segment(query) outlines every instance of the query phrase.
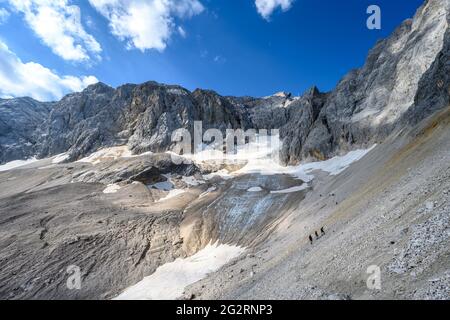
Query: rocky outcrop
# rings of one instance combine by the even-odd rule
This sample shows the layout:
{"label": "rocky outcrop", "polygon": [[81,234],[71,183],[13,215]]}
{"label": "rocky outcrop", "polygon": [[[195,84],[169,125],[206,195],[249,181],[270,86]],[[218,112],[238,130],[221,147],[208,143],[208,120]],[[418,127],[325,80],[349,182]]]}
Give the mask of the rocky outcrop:
{"label": "rocky outcrop", "polygon": [[[449,94],[448,63],[449,59],[448,44],[448,25],[450,14],[450,3],[445,0],[428,0],[418,10],[414,18],[401,24],[389,38],[379,41],[369,54],[366,63],[361,69],[352,71],[346,75],[328,96],[322,109],[308,136],[300,154],[304,156],[308,154],[325,158],[340,150],[351,148],[353,144],[362,145],[382,140],[393,131],[402,129],[405,125],[417,123],[434,111],[447,107]],[[412,110],[413,118],[404,116]],[[410,119],[406,124],[404,119]]]}
{"label": "rocky outcrop", "polygon": [[214,128],[224,131],[228,128],[279,129],[283,142],[281,157],[284,163],[295,163],[301,160],[316,159],[325,159],[337,153],[384,140],[392,132],[414,124],[449,104],[449,31],[450,3],[446,0],[427,0],[418,10],[414,18],[403,22],[388,39],[379,41],[370,52],[364,66],[360,69],[349,72],[330,93],[321,93],[314,87],[299,98],[283,92],[265,98],[239,97],[224,97],[212,91],[198,89],[192,92],[181,87],[150,82],[139,85],[126,84],[115,89],[101,83],[90,86],[82,92],[68,95],[56,103],[40,103],[29,98],[0,100],[0,163],[15,159],[21,159],[33,156],[45,157],[65,152],[69,154],[67,161],[75,160],[100,148],[127,144],[135,154],[147,151],[160,152],[172,149],[171,133],[180,127],[193,131],[194,121],[202,121],[204,130]]}
{"label": "rocky outcrop", "polygon": [[0,99],[0,163],[10,161],[17,159],[26,159],[36,155],[38,151],[38,147],[42,139],[43,133],[40,128],[42,121],[48,117],[53,104],[51,103],[42,103],[30,98],[18,98],[14,99]]}

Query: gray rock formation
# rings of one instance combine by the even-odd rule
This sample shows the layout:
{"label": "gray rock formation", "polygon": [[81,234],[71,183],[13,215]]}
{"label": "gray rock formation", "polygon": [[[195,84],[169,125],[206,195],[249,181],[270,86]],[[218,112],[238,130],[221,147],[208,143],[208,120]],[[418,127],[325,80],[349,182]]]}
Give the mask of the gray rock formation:
{"label": "gray rock formation", "polygon": [[41,125],[43,120],[49,117],[50,109],[53,107],[52,103],[42,103],[30,98],[18,98],[14,99],[0,99],[0,163],[18,159],[29,158],[37,154],[39,144],[42,137]]}
{"label": "gray rock formation", "polygon": [[[329,95],[303,146],[301,156],[309,155],[321,158],[327,158],[337,151],[350,148],[354,145],[362,145],[382,140],[395,130],[400,130],[408,124],[413,124],[429,116],[431,112],[448,106],[449,89],[448,68],[449,53],[448,48],[448,24],[450,17],[450,3],[445,0],[428,0],[418,10],[415,17],[402,23],[389,38],[379,41],[369,53],[366,63],[361,69],[352,71],[346,75]],[[406,123],[403,116],[413,108],[415,116]],[[310,120],[306,119],[307,125]]]}
{"label": "gray rock formation", "polygon": [[33,156],[44,157],[69,152],[68,161],[72,161],[103,147],[127,144],[134,153],[149,151],[160,152],[172,149],[171,134],[175,129],[184,128],[192,130],[194,121],[203,121],[203,129],[217,128],[223,131],[228,128],[280,129],[283,144],[281,158],[286,163],[295,163],[303,159],[325,159],[339,152],[381,141],[392,132],[414,124],[449,104],[449,33],[450,5],[448,0],[427,0],[418,10],[415,17],[402,23],[389,38],[379,41],[370,52],[364,66],[360,69],[349,72],[331,93],[321,93],[314,87],[299,98],[283,92],[264,98],[238,97],[224,97],[212,91],[198,89],[192,92],[181,87],[150,82],[139,85],[126,84],[115,89],[101,83],[90,86],[82,92],[68,95],[56,103],[42,103],[26,98],[0,101],[0,163]]}

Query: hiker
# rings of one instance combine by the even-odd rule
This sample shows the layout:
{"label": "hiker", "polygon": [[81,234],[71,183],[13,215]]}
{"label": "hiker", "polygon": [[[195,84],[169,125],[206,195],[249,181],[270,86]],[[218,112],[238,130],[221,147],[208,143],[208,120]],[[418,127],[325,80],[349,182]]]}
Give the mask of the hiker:
{"label": "hiker", "polygon": [[320,227],[321,235],[325,235],[324,227],[323,226],[321,228]]}
{"label": "hiker", "polygon": [[316,239],[320,238],[319,237],[318,232],[316,230],[315,233]]}
{"label": "hiker", "polygon": [[313,238],[310,234],[309,236],[309,240],[312,246],[313,242]]}

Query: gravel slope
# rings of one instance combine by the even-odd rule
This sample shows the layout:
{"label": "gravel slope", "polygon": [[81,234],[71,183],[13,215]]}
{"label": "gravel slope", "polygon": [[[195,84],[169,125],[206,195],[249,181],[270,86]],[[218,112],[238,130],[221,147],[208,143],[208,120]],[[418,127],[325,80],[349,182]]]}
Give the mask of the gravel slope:
{"label": "gravel slope", "polygon": [[[254,248],[252,252],[186,290],[186,298],[193,294],[200,299],[431,299],[450,299],[450,145],[450,108],[447,109],[405,135],[392,137],[341,174],[333,178],[322,173],[316,181],[313,191],[309,192],[296,210],[283,221],[265,244]],[[370,264],[381,267],[381,290],[368,290],[366,283],[368,276],[366,272]],[[308,235],[324,225],[326,234],[310,246]]]}

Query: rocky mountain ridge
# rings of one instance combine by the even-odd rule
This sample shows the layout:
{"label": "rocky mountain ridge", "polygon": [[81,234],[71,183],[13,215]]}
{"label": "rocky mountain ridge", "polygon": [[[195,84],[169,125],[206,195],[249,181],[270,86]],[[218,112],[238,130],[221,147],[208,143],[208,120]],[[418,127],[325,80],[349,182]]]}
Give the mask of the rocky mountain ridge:
{"label": "rocky mountain ridge", "polygon": [[379,41],[370,52],[364,66],[360,69],[350,71],[330,93],[321,93],[315,86],[300,97],[293,97],[285,92],[262,98],[222,96],[213,91],[197,89],[192,92],[179,86],[148,82],[138,85],[127,84],[114,89],[102,83],[91,85],[82,92],[69,94],[57,102],[42,103],[29,98],[19,98],[0,101],[0,163],[37,156],[41,158],[67,152],[69,161],[75,160],[104,147],[127,144],[134,153],[166,151],[172,149],[171,133],[181,127],[192,130],[194,121],[203,121],[203,129],[217,128],[223,131],[228,128],[279,129],[283,143],[281,158],[284,163],[296,163],[302,160],[328,158],[339,152],[381,141],[393,132],[414,124],[449,105],[449,35],[450,3],[446,0],[427,0],[418,10],[414,18],[403,22],[388,39]]}

